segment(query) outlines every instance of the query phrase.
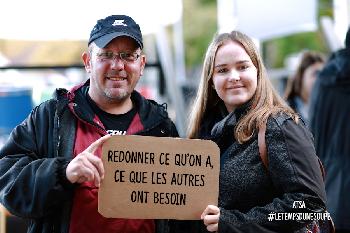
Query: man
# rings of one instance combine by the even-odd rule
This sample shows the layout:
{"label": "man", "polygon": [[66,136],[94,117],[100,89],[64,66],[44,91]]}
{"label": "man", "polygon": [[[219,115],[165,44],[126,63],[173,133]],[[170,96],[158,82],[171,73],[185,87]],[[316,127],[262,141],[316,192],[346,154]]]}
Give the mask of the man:
{"label": "man", "polygon": [[99,232],[161,232],[161,221],[147,220],[119,219],[108,219],[99,214],[97,210],[97,194],[99,185],[104,175],[103,165],[100,158],[101,152],[101,145],[109,138],[108,134],[133,134],[155,136],[178,136],[175,126],[168,116],[166,110],[155,102],[144,98],[134,89],[145,67],[146,58],[142,51],[143,46],[141,30],[131,17],[123,15],[113,15],[103,19],[99,20],[91,32],[87,51],[82,56],[89,80],[69,91],[61,89],[56,91],[56,97],[37,106],[23,123],[14,129],[8,141],[0,151],[0,201],[12,214],[25,218],[29,218],[31,222],[28,232],[68,232],[72,233]]}
{"label": "man", "polygon": [[350,233],[350,203],[349,199],[350,187],[350,178],[349,174],[350,166],[350,145],[349,141],[350,133],[350,126],[349,122],[350,116],[350,27],[346,33],[345,48],[340,49],[332,54],[315,82],[314,88],[312,92],[310,106],[310,126],[315,138],[315,146],[317,154],[320,158],[324,165],[326,173],[326,177],[325,181],[327,197],[327,207],[334,221],[336,229],[336,233]]}

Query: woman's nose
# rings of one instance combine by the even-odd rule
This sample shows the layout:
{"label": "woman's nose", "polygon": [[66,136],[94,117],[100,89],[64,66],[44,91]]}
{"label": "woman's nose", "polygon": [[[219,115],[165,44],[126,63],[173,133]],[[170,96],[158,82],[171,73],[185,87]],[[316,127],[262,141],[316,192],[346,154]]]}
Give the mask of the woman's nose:
{"label": "woman's nose", "polygon": [[236,81],[240,80],[240,76],[239,72],[235,69],[232,69],[229,74],[229,81]]}

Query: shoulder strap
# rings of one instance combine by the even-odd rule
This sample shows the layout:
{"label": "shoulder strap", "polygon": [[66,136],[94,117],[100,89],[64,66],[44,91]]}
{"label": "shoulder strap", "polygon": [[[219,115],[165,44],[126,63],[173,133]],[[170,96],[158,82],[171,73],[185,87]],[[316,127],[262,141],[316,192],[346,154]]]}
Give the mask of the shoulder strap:
{"label": "shoulder strap", "polygon": [[322,175],[323,181],[325,181],[325,176],[326,174],[325,169],[320,159],[318,158],[320,157],[317,157],[320,168]]}
{"label": "shoulder strap", "polygon": [[258,136],[258,140],[259,154],[264,165],[267,171],[268,169],[268,162],[267,149],[265,139],[266,128],[266,124],[263,124],[260,128],[259,126]]}
{"label": "shoulder strap", "polygon": [[[266,128],[266,124],[264,124],[259,128],[258,135],[258,140],[259,154],[264,165],[267,170],[268,168],[268,162],[267,149],[265,139]],[[325,180],[325,170],[323,165],[319,157],[317,157],[319,165],[322,175],[323,180]]]}

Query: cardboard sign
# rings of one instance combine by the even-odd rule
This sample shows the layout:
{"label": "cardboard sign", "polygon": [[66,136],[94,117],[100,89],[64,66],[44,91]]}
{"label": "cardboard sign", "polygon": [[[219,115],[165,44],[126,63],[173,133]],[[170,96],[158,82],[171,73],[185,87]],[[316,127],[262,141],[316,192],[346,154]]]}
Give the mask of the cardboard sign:
{"label": "cardboard sign", "polygon": [[99,189],[98,211],[105,217],[116,218],[145,219],[184,219],[191,220],[198,219],[208,204],[217,205],[218,198],[220,161],[219,149],[214,142],[206,140],[136,136],[113,136],[104,143],[102,150],[102,158],[105,170],[105,176]]}

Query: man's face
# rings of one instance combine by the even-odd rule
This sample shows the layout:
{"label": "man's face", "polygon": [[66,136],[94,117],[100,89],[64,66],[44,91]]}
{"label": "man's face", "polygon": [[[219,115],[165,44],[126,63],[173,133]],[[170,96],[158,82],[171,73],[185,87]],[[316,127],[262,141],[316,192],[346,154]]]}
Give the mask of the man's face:
{"label": "man's face", "polygon": [[93,44],[89,53],[84,53],[83,58],[87,72],[90,74],[90,87],[89,94],[96,103],[114,102],[122,103],[129,99],[131,94],[135,87],[140,77],[143,73],[144,66],[146,61],[145,56],[141,54],[141,50],[137,46],[134,40],[128,37],[118,37],[113,40],[104,48],[100,48]]}

